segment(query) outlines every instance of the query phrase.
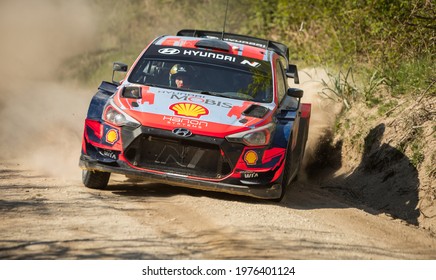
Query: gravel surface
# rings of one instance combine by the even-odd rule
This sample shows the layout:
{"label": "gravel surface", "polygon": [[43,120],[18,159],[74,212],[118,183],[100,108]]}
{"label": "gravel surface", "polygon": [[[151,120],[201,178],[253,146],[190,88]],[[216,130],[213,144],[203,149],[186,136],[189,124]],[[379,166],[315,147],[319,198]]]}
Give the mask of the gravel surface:
{"label": "gravel surface", "polygon": [[336,196],[308,183],[297,183],[287,195],[281,204],[244,197],[157,184],[131,183],[122,176],[112,176],[109,189],[103,191],[87,189],[77,180],[54,178],[29,170],[14,162],[0,164],[0,208],[2,215],[0,226],[0,259],[7,259],[436,259],[436,239],[429,232],[383,215],[372,215],[370,210],[349,205]]}

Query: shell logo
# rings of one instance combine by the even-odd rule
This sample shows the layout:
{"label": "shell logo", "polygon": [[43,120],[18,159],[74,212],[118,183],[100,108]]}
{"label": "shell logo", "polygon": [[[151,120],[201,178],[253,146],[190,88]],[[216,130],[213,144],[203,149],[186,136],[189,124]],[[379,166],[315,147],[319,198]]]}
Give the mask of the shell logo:
{"label": "shell logo", "polygon": [[251,151],[246,152],[244,158],[245,161],[247,165],[255,165],[257,163],[258,157],[257,153],[255,151],[249,150]]}
{"label": "shell logo", "polygon": [[118,139],[118,133],[115,129],[111,129],[107,132],[106,137],[106,142],[111,143],[109,144],[114,144]]}
{"label": "shell logo", "polygon": [[200,105],[191,103],[177,103],[172,105],[168,108],[171,109],[177,115],[189,117],[199,118],[203,115],[207,115],[209,113],[208,109]]}

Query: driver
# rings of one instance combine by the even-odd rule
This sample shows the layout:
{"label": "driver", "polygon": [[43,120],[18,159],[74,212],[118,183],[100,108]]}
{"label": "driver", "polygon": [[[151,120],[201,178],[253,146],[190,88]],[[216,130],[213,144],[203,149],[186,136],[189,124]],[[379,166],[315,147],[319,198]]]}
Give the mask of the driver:
{"label": "driver", "polygon": [[170,86],[175,86],[178,88],[189,88],[191,85],[192,80],[191,79],[191,72],[193,72],[187,69],[189,68],[179,64],[176,64],[171,68],[170,73]]}

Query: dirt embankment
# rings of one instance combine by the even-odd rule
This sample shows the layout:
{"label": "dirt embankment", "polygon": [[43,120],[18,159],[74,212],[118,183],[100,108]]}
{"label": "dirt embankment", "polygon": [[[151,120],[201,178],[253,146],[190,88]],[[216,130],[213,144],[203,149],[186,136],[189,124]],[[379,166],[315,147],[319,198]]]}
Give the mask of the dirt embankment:
{"label": "dirt embankment", "polygon": [[[336,122],[329,121],[317,138],[311,139],[316,141],[317,145],[311,146],[316,150],[308,157],[307,176],[312,180],[316,180],[320,187],[358,204],[367,211],[377,214],[383,213],[406,222],[429,230],[436,234],[436,136],[435,132],[436,106],[436,92],[434,82],[422,95],[415,99],[405,98],[398,100],[384,100],[384,104],[397,104],[383,112],[379,105],[371,108],[363,104],[355,104],[351,109],[340,115]],[[324,113],[330,112],[333,116],[335,111],[328,103],[321,106]],[[319,97],[314,104],[323,102]],[[315,79],[324,77],[317,75]]]}
{"label": "dirt embankment", "polygon": [[351,120],[358,126],[341,130],[343,135],[335,145],[342,145],[342,161],[347,172],[343,176],[345,185],[353,187],[348,192],[362,203],[369,206],[378,212],[386,213],[407,222],[436,232],[436,153],[435,121],[436,115],[436,100],[433,96],[414,100],[406,100],[380,117],[371,120],[371,116],[380,115],[375,109],[371,110],[361,107],[356,108],[340,122],[342,126]]}

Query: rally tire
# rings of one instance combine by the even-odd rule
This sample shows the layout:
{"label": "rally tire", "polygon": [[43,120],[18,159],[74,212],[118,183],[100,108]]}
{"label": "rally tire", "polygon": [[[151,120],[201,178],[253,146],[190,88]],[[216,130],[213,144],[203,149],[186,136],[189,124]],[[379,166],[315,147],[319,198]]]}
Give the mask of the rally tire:
{"label": "rally tire", "polygon": [[308,129],[307,120],[305,119],[300,119],[299,135],[301,135],[301,139],[299,144],[301,148],[299,155],[298,166],[296,175],[293,179],[292,182],[294,182],[298,181],[301,173],[305,152],[308,135]]}
{"label": "rally tire", "polygon": [[273,199],[273,201],[277,202],[281,202],[283,199],[286,193],[286,191],[289,187],[290,186],[292,181],[290,177],[291,177],[291,161],[292,153],[290,145],[289,144],[286,153],[286,159],[284,164],[285,164],[283,172],[281,187],[281,193],[279,198]]}
{"label": "rally tire", "polygon": [[111,173],[98,171],[82,170],[82,181],[85,186],[92,189],[104,189],[107,187]]}

